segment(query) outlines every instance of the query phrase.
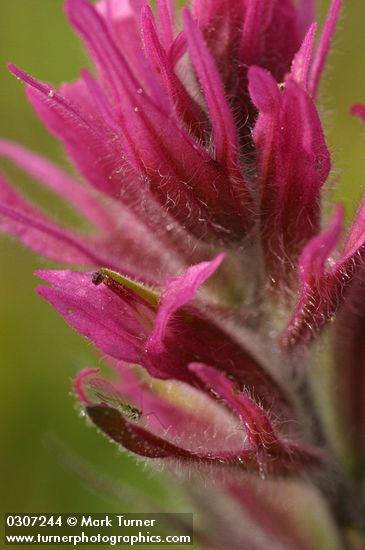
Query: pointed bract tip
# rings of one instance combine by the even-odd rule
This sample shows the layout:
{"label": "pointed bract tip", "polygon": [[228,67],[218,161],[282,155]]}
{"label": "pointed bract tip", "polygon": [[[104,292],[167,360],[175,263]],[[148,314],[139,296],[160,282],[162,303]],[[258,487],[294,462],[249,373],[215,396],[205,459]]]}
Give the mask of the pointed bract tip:
{"label": "pointed bract tip", "polygon": [[352,114],[352,115],[362,119],[364,122],[365,120],[365,105],[360,103],[355,103],[357,104],[353,104],[350,108],[350,114]]}
{"label": "pointed bract tip", "polygon": [[95,374],[99,372],[99,368],[85,368],[79,372],[75,378],[73,383],[73,387],[74,391],[80,402],[88,406],[92,406],[93,404],[89,399],[86,394],[83,385],[84,379],[92,374]]}
{"label": "pointed bract tip", "polygon": [[23,79],[22,77],[24,73],[14,64],[12,63],[8,63],[7,66],[8,70],[19,79]]}

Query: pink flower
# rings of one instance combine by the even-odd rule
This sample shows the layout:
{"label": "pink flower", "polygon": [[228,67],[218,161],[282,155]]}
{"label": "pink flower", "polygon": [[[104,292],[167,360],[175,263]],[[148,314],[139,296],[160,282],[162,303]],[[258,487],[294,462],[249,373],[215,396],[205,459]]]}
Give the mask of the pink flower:
{"label": "pink flower", "polygon": [[[83,69],[79,81],[56,88],[38,81],[11,64],[10,70],[26,84],[28,99],[43,122],[63,143],[81,178],[74,179],[42,158],[10,142],[0,142],[0,153],[70,202],[94,230],[80,234],[58,224],[29,204],[1,178],[0,185],[0,227],[34,250],[54,260],[80,267],[82,271],[42,271],[37,274],[51,286],[41,286],[37,291],[61,313],[68,323],[97,346],[115,374],[110,380],[93,368],[80,372],[75,381],[75,391],[93,423],[119,445],[147,459],[191,466],[217,482],[224,488],[225,498],[255,524],[261,538],[240,530],[231,533],[230,548],[265,548],[274,540],[277,548],[315,548],[317,543],[296,523],[295,510],[284,509],[274,494],[276,486],[290,499],[290,480],[307,479],[296,501],[309,497],[320,502],[319,518],[327,525],[327,541],[341,540],[343,527],[363,527],[365,438],[364,298],[365,205],[361,206],[342,246],[337,247],[342,231],[342,206],[336,205],[330,225],[322,230],[320,194],[330,174],[331,162],[315,101],[342,2],[334,0],[316,46],[313,0],[194,0],[191,10],[184,9],[179,23],[170,0],[157,0],[157,16],[143,0],[100,0],[95,6],[87,0],[66,0],[66,14],[83,40],[97,69],[95,75]],[[329,383],[319,392],[314,389],[318,355],[314,340],[332,343],[334,377],[341,381],[340,391]],[[345,460],[320,401],[338,399],[339,416],[348,428],[345,443],[351,450],[351,466]],[[356,104],[352,112],[365,121],[365,107]],[[209,536],[219,538],[219,521]],[[207,509],[209,498],[195,497]],[[361,490],[353,480],[361,479]]]}

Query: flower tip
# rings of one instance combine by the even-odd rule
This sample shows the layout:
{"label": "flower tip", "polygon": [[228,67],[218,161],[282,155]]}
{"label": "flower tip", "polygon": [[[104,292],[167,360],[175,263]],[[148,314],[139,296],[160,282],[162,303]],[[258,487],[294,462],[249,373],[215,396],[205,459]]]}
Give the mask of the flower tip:
{"label": "flower tip", "polygon": [[340,203],[338,203],[334,206],[333,211],[333,220],[331,224],[331,225],[339,228],[339,231],[341,231],[345,215],[345,208],[344,204]]}
{"label": "flower tip", "polygon": [[47,292],[49,289],[50,288],[43,285],[40,285],[35,288],[35,292],[41,297],[48,301],[47,296]]}
{"label": "flower tip", "polygon": [[34,275],[39,278],[43,280],[46,280],[46,278],[48,271],[46,270],[37,270],[33,272]]}
{"label": "flower tip", "polygon": [[88,7],[92,8],[93,7],[88,1],[82,0],[65,0],[64,5],[64,12],[72,24],[72,19],[75,14],[84,7]]}
{"label": "flower tip", "polygon": [[[59,282],[59,277],[64,277],[71,272],[69,271],[71,270],[66,270],[62,272],[53,270],[36,270],[33,274],[41,280],[51,284],[52,285],[57,285]],[[41,286],[37,288],[48,288],[46,287]],[[38,289],[35,290],[38,291]]]}
{"label": "flower tip", "polygon": [[336,28],[342,6],[342,0],[332,0],[330,6],[325,24],[323,28],[311,69],[311,74],[309,80],[309,88],[312,97],[315,97],[318,90],[319,82],[329,54],[330,48]]}
{"label": "flower tip", "polygon": [[88,398],[85,392],[83,385],[85,378],[92,374],[95,374],[99,372],[99,368],[85,368],[79,372],[75,378],[73,383],[73,387],[74,391],[80,402],[88,406],[92,406],[93,404]]}
{"label": "flower tip", "polygon": [[363,119],[361,120],[365,121],[365,105],[364,105],[360,103],[355,103],[357,104],[353,104],[350,108],[350,114],[357,117]]}
{"label": "flower tip", "polygon": [[185,30],[190,33],[194,33],[199,32],[200,35],[200,33],[197,24],[189,8],[188,7],[184,7],[181,12],[183,25]]}
{"label": "flower tip", "polygon": [[151,6],[148,4],[146,3],[142,6],[141,13],[142,18],[147,18],[150,20],[154,20],[154,15]]}
{"label": "flower tip", "polygon": [[8,70],[19,80],[21,80],[25,83],[28,84],[32,84],[33,79],[30,76],[15,65],[13,63],[9,63],[7,66]]}
{"label": "flower tip", "polygon": [[74,8],[79,2],[79,0],[65,0],[64,5],[64,10],[66,13],[70,10]]}
{"label": "flower tip", "polygon": [[223,262],[225,258],[225,254],[224,252],[220,252],[213,261],[217,269]]}
{"label": "flower tip", "polygon": [[254,65],[248,68],[248,88],[251,99],[255,106],[260,110],[265,111],[263,112],[271,111],[273,107],[280,99],[280,93],[278,85],[270,73],[265,69]]}
{"label": "flower tip", "polygon": [[182,10],[182,16],[184,23],[187,22],[193,22],[193,18],[191,13],[188,7],[184,7]]}
{"label": "flower tip", "polygon": [[[23,71],[15,65],[11,63],[7,65],[8,70],[19,80],[23,81],[26,85],[36,88],[44,93],[46,93],[44,91],[46,87],[41,84],[31,77],[30,75]],[[47,87],[47,93],[51,90]]]}
{"label": "flower tip", "polygon": [[14,75],[18,78],[21,78],[22,74],[22,72],[21,70],[17,68],[17,66],[12,63],[8,63],[7,65],[7,69]]}
{"label": "flower tip", "polygon": [[207,366],[203,364],[198,362],[193,362],[188,365],[188,369],[195,374],[199,375],[206,367]]}

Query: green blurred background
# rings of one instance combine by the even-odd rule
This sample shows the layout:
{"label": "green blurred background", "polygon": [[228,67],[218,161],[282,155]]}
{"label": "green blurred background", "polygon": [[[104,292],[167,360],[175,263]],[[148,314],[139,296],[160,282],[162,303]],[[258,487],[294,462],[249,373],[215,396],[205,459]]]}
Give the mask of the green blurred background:
{"label": "green blurred background", "polygon": [[[62,318],[34,293],[37,279],[31,274],[35,269],[49,267],[51,263],[37,257],[6,236],[0,236],[0,295],[1,433],[1,505],[4,511],[64,512],[148,510],[141,496],[134,501],[126,487],[120,487],[120,501],[108,493],[118,485],[105,483],[100,479],[106,474],[115,480],[126,481],[149,495],[162,494],[159,475],[153,475],[117,450],[93,429],[88,428],[79,413],[71,389],[71,379],[80,368],[98,365],[98,360],[88,344],[63,322]],[[1,135],[39,151],[63,165],[67,164],[62,148],[44,129],[25,100],[22,85],[6,71],[6,64],[11,61],[36,77],[56,84],[76,79],[80,67],[86,63],[80,43],[68,25],[63,14],[62,0],[0,0]],[[363,0],[345,0],[343,13],[321,93],[321,106],[327,138],[332,150],[335,166],[329,187],[324,195],[327,212],[332,201],[341,198],[345,203],[350,218],[365,185],[365,146],[361,124],[348,115],[348,106],[355,101],[365,101],[364,30],[365,5]],[[5,169],[20,186],[43,204],[49,204],[58,219],[75,221],[68,209],[34,186],[32,182],[4,164]],[[318,0],[319,16],[321,21],[329,2]]]}
{"label": "green blurred background", "polygon": [[[91,346],[65,324],[56,312],[35,294],[34,289],[39,282],[32,274],[35,269],[54,267],[51,263],[24,249],[12,239],[0,234],[0,314],[1,416],[0,499],[2,511],[47,512],[107,512],[150,511],[149,498],[162,498],[160,476],[137,464],[87,425],[81,416],[72,389],[72,379],[80,368],[99,365],[99,361]],[[87,61],[79,42],[63,15],[62,0],[0,0],[1,136],[15,140],[70,168],[60,145],[42,126],[25,100],[23,87],[6,69],[7,62],[13,62],[41,80],[57,83],[74,80]],[[77,220],[68,209],[48,193],[38,189],[31,180],[5,162],[1,166],[22,191],[48,207],[57,219],[77,224]],[[171,506],[180,504],[173,488],[167,492],[171,497]],[[130,491],[129,484],[141,492]]]}

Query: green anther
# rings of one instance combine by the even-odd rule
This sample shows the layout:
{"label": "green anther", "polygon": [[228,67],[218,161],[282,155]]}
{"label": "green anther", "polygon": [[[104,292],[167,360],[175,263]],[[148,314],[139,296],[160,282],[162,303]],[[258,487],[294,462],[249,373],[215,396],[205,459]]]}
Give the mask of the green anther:
{"label": "green anther", "polygon": [[98,285],[104,281],[108,278],[125,287],[133,291],[133,292],[141,297],[152,305],[157,307],[159,300],[159,294],[155,292],[151,289],[141,284],[136,282],[121,274],[106,268],[101,268],[100,270],[93,274],[93,280],[94,284]]}

